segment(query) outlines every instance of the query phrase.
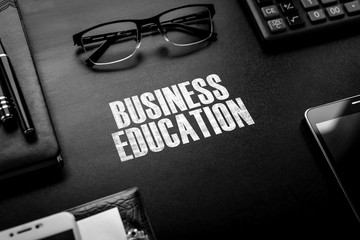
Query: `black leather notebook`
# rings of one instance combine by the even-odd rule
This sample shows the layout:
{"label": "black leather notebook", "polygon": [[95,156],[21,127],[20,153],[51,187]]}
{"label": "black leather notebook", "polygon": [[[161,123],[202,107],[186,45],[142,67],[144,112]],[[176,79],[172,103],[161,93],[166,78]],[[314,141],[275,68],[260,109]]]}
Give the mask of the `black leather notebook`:
{"label": "black leather notebook", "polygon": [[30,51],[27,40],[25,29],[23,28],[21,15],[16,1],[12,0],[8,1],[0,1],[0,37],[6,51],[7,56],[10,58],[16,77],[18,81],[35,128],[35,135],[30,138],[26,138],[21,129],[19,124],[16,124],[10,129],[0,125],[0,180],[14,176],[23,173],[50,166],[62,165],[62,160],[58,143],[45,101],[36,70]]}
{"label": "black leather notebook", "polygon": [[[128,235],[128,239],[135,238],[133,239],[155,240],[155,236],[152,229],[151,225],[145,210],[138,188],[134,187],[106,197],[72,208],[66,211],[72,213],[75,217],[76,221],[82,220],[86,218],[110,209],[114,208],[118,209],[122,220],[124,225],[125,230]],[[141,235],[136,238],[136,234]]]}

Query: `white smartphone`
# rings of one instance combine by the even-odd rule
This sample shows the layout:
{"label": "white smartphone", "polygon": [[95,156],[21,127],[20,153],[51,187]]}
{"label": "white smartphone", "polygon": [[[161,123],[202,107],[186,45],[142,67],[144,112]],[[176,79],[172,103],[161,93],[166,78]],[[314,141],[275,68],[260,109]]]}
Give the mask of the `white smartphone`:
{"label": "white smartphone", "polygon": [[14,227],[0,232],[0,239],[3,240],[81,240],[80,233],[77,224],[73,215],[67,212],[62,212],[47,217]]}
{"label": "white smartphone", "polygon": [[348,201],[351,206],[356,217],[360,223],[360,196],[359,192],[360,186],[360,95],[351,97],[309,109],[305,113],[305,118],[318,144],[338,182]]}

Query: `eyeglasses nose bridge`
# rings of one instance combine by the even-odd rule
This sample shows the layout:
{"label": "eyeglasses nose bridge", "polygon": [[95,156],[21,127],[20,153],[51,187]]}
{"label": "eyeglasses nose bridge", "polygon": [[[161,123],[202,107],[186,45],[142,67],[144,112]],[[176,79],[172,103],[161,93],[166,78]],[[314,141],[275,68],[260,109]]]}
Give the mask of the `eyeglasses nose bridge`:
{"label": "eyeglasses nose bridge", "polygon": [[167,42],[171,42],[170,41],[167,36],[167,31],[162,27],[161,26],[160,20],[158,18],[156,22],[157,28],[159,32],[164,38]]}
{"label": "eyeglasses nose bridge", "polygon": [[[154,16],[156,17],[147,18],[149,19],[144,19],[142,23],[139,24],[141,25],[137,27],[140,29],[142,29],[142,27],[148,24],[153,24],[153,26],[156,26],[156,30],[162,35],[167,42],[169,42],[169,40],[166,35],[166,33],[167,33],[165,29],[161,27],[160,18],[159,20],[158,16]],[[142,33],[140,31],[140,40],[141,38]]]}

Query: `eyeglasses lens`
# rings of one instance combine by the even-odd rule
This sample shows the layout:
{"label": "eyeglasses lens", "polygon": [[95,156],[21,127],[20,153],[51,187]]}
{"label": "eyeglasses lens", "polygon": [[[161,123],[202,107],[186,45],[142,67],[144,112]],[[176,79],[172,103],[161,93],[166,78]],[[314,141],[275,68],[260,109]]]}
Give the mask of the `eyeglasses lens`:
{"label": "eyeglasses lens", "polygon": [[195,44],[207,40],[211,36],[212,32],[212,28],[211,15],[209,11],[206,7],[198,6],[193,6],[179,9],[163,14],[160,18],[161,27],[165,33],[167,39],[174,44],[180,46],[185,46]]}
{"label": "eyeglasses lens", "polygon": [[112,63],[124,60],[130,57],[135,53],[138,43],[138,36],[136,24],[132,22],[117,22],[119,23],[108,24],[94,29],[84,34],[82,38],[82,44],[85,52],[86,58],[90,57],[91,61],[95,64],[105,64]]}

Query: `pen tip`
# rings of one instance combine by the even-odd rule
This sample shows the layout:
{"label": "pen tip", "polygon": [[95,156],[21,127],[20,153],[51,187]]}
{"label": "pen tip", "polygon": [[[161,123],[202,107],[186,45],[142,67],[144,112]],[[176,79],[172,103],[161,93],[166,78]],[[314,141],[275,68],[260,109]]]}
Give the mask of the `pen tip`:
{"label": "pen tip", "polygon": [[5,125],[6,125],[13,121],[14,117],[13,119],[13,115],[6,115],[8,116],[4,116],[1,118],[1,122]]}
{"label": "pen tip", "polygon": [[14,117],[14,115],[13,115],[10,107],[9,106],[7,101],[4,101],[4,99],[0,99],[1,100],[3,100],[0,103],[0,121],[5,125],[6,125],[13,121]]}
{"label": "pen tip", "polygon": [[24,129],[24,134],[27,135],[33,134],[35,131],[35,129],[33,128],[29,128],[25,130]]}
{"label": "pen tip", "polygon": [[2,124],[4,127],[4,128],[7,132],[11,132],[11,131],[15,130],[17,125],[15,119],[13,115],[9,115],[7,116],[3,116],[0,120]]}

